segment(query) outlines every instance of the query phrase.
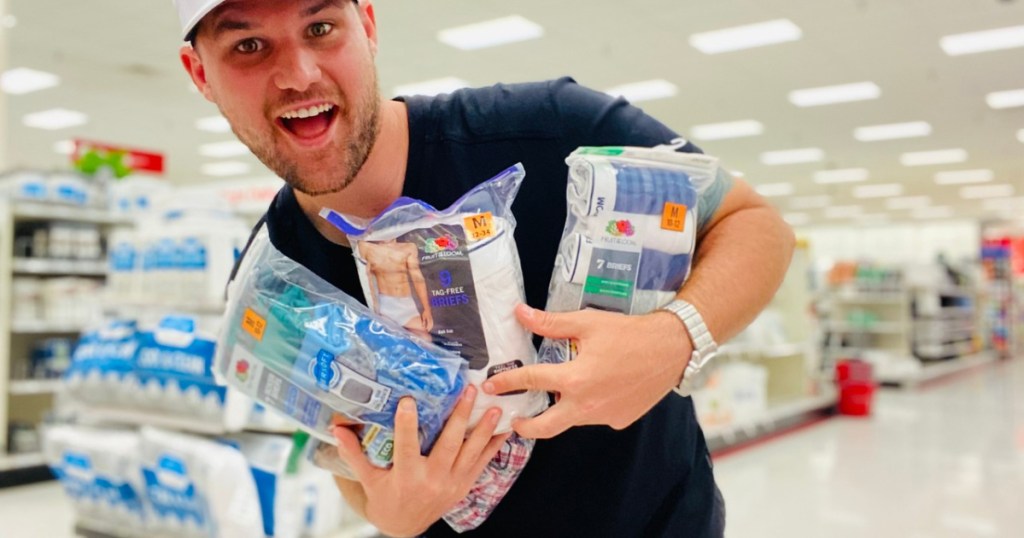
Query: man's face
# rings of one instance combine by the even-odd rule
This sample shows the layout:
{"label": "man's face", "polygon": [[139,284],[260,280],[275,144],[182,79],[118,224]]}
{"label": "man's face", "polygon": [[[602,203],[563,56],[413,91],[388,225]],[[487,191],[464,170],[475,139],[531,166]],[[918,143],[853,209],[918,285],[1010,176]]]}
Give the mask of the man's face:
{"label": "man's face", "polygon": [[364,163],[378,134],[380,101],[375,65],[376,37],[372,7],[357,6],[350,0],[230,0],[203,18],[196,37],[196,49],[182,48],[182,61],[205,96],[219,107],[237,135],[261,161],[298,191],[311,195],[334,193],[348,186]]}

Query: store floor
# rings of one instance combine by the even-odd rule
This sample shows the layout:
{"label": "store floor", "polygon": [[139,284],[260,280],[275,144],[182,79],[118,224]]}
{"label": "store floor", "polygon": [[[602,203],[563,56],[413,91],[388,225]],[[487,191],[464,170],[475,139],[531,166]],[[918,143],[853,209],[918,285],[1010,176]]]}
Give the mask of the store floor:
{"label": "store floor", "polygon": [[[837,417],[717,459],[715,471],[727,502],[727,535],[731,538],[782,536],[792,537],[898,537],[903,538],[1024,536],[1024,513],[1021,497],[1024,486],[1024,361],[1016,360],[992,365],[913,391],[885,390],[878,392],[873,416],[866,419]],[[55,483],[0,490],[0,535],[6,538],[71,537],[72,510]]]}

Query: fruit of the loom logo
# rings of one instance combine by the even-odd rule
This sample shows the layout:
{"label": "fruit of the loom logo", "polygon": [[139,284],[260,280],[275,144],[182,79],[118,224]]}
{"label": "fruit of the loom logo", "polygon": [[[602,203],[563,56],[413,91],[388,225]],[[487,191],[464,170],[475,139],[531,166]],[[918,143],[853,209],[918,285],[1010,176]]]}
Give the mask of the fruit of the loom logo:
{"label": "fruit of the loom logo", "polygon": [[460,246],[457,240],[449,235],[445,235],[437,238],[427,239],[425,241],[424,252],[428,254],[435,253],[441,251],[450,251],[455,250]]}
{"label": "fruit of the loom logo", "polygon": [[618,237],[624,236],[629,237],[633,236],[635,232],[630,220],[613,220],[609,222],[606,230],[611,236]]}
{"label": "fruit of the loom logo", "polygon": [[240,381],[244,382],[248,379],[250,366],[247,360],[242,359],[236,363],[235,374]]}

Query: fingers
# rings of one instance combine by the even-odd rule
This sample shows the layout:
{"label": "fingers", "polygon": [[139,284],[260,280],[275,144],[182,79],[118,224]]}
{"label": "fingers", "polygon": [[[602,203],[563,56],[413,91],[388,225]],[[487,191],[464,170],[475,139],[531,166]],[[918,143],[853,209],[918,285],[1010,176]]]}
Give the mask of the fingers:
{"label": "fingers", "polygon": [[513,421],[513,430],[523,438],[545,439],[553,437],[565,431],[574,425],[573,416],[564,404],[556,404],[537,417],[526,419],[520,419]]}
{"label": "fingers", "polygon": [[555,313],[546,312],[542,310],[533,309],[525,304],[521,304],[516,306],[515,313],[517,318],[522,325],[532,332],[539,335],[552,338],[578,338],[587,330],[592,312],[581,311],[577,312]]}
{"label": "fingers", "polygon": [[374,469],[368,458],[363,454],[361,444],[357,436],[351,429],[339,426],[334,428],[332,433],[338,442],[337,448],[339,457],[346,463],[355,475],[358,481],[363,482],[370,474]]}
{"label": "fingers", "polygon": [[506,433],[491,438],[472,468],[469,475],[473,477],[474,481],[481,475],[488,464],[504,446],[504,445],[512,433]]}
{"label": "fingers", "polygon": [[415,401],[410,397],[403,397],[399,403],[395,418],[395,435],[394,439],[395,451],[393,462],[395,468],[400,468],[421,458],[418,431],[418,419]]}
{"label": "fingers", "polygon": [[463,444],[454,466],[455,472],[461,472],[473,468],[477,460],[484,451],[493,436],[501,414],[501,410],[497,408],[492,408],[487,410],[470,435]]}
{"label": "fingers", "polygon": [[485,393],[493,395],[511,393],[526,390],[535,390],[555,392],[564,389],[564,380],[572,363],[563,364],[539,364],[526,366],[498,374],[488,379],[482,386]]}
{"label": "fingers", "polygon": [[435,458],[442,462],[446,468],[450,468],[458,455],[464,439],[469,419],[477,393],[477,388],[469,384],[463,393],[456,407],[448,419],[440,435],[431,452],[430,457]]}

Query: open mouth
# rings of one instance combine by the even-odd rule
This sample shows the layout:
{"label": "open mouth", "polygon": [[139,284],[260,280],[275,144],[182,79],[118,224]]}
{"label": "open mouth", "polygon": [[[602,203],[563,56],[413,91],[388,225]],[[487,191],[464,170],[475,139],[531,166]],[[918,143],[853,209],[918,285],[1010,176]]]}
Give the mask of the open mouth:
{"label": "open mouth", "polygon": [[327,103],[287,112],[278,117],[278,123],[286,130],[301,140],[313,140],[321,136],[328,131],[337,113],[337,106]]}

